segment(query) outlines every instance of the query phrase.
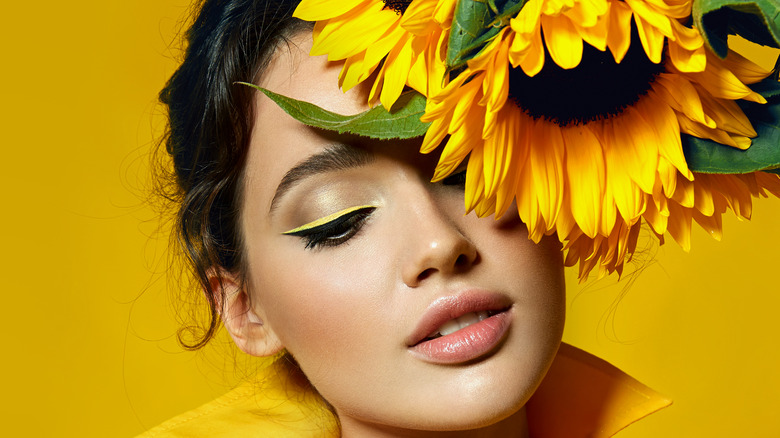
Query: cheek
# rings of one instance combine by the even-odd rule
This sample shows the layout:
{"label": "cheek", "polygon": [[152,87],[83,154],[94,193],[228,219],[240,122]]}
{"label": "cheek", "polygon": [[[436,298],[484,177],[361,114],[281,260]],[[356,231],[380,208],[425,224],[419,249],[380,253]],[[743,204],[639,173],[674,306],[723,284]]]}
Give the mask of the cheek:
{"label": "cheek", "polygon": [[485,264],[491,266],[504,280],[513,279],[507,286],[518,288],[518,305],[514,307],[518,313],[519,321],[524,327],[522,333],[529,344],[537,343],[546,351],[548,345],[557,346],[562,335],[565,318],[565,283],[561,245],[555,236],[546,236],[539,243],[535,243],[528,238],[525,226],[516,217],[505,217],[494,223],[490,229],[482,226],[484,219],[467,218],[471,221],[481,221],[470,225],[475,239],[482,242],[481,255]]}
{"label": "cheek", "polygon": [[562,246],[555,236],[544,236],[538,244],[529,239],[525,225],[510,211],[502,218],[486,226],[490,218],[478,218],[473,213],[466,217],[464,226],[472,230],[472,236],[481,243],[480,252],[484,258],[488,258],[487,263],[498,267],[507,278],[513,278],[533,285],[529,292],[539,292],[539,299],[553,300],[557,302],[565,299],[565,285]]}
{"label": "cheek", "polygon": [[530,280],[527,282],[528,292],[527,299],[529,303],[529,311],[534,313],[531,317],[536,318],[539,332],[532,334],[545,341],[557,345],[561,338],[565,319],[565,283],[561,245],[555,236],[544,237],[538,244],[528,240],[524,234],[522,240],[516,243],[516,247],[508,249],[523,255],[528,264],[518,268],[523,272],[515,272],[514,275],[523,275]]}
{"label": "cheek", "polygon": [[284,346],[296,359],[306,375],[321,392],[329,380],[337,379],[341,375],[364,371],[368,367],[372,368],[370,360],[381,361],[386,353],[375,346],[376,333],[392,329],[392,321],[382,316],[390,301],[387,270],[389,261],[382,258],[382,254],[355,251],[357,244],[336,248],[327,248],[312,252],[301,252],[299,248],[288,251],[276,249],[261,267],[250,271],[256,301],[266,320]]}

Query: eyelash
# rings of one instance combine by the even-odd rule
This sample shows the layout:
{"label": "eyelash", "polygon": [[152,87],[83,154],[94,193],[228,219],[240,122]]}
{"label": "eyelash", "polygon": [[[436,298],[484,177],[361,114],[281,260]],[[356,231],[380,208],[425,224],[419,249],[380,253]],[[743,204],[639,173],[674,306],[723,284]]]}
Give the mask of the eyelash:
{"label": "eyelash", "polygon": [[305,249],[316,249],[319,247],[332,247],[340,245],[344,243],[356,235],[365,223],[366,220],[377,207],[367,207],[350,212],[324,224],[308,229],[288,234],[290,235],[300,237],[306,242]]}

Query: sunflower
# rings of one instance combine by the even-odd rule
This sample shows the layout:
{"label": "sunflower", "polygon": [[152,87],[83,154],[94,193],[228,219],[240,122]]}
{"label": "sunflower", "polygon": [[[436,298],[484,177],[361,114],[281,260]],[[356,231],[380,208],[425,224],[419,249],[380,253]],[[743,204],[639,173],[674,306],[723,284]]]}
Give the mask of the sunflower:
{"label": "sunflower", "polygon": [[410,86],[424,95],[434,94],[440,90],[446,68],[444,61],[439,55],[447,35],[444,29],[449,28],[456,0],[439,1],[435,0],[398,1],[382,0],[302,0],[293,15],[307,21],[316,21],[313,34],[312,56],[327,54],[330,61],[344,60],[344,64],[339,79],[339,85],[345,91],[366,80],[374,80],[368,102],[372,104],[379,100],[385,108],[391,108],[406,86]]}
{"label": "sunflower", "polygon": [[[752,197],[780,194],[779,175],[755,170],[780,166],[780,154],[773,143],[768,159],[739,158],[750,167],[731,163],[722,149],[747,150],[758,135],[745,111],[767,103],[765,97],[747,86],[755,83],[768,96],[780,96],[777,81],[764,81],[771,73],[728,49],[723,35],[691,26],[691,21],[704,26],[701,3],[696,17],[691,17],[694,0],[403,0],[303,0],[295,14],[301,18],[315,21],[313,55],[328,53],[330,60],[345,60],[339,83],[345,90],[363,81],[373,81],[369,100],[390,109],[406,85],[427,97],[422,122],[429,124],[420,152],[442,151],[433,181],[441,180],[466,163],[465,208],[482,216],[502,217],[514,205],[534,241],[555,233],[564,244],[566,265],[579,264],[581,281],[594,269],[600,276],[621,271],[635,249],[642,223],[662,241],[667,233],[687,251],[693,221],[720,239],[722,214],[730,209],[740,218],[750,218]],[[714,20],[725,29],[744,29],[758,41],[778,46],[780,31],[766,20],[778,14],[774,5],[762,5],[763,18],[740,23]],[[699,144],[719,147],[723,158],[699,169],[706,173],[691,171],[684,152]],[[764,148],[777,132],[758,138]],[[372,133],[378,138],[389,138],[388,132]],[[706,6],[712,12],[722,7]]]}
{"label": "sunflower", "polygon": [[692,0],[530,0],[439,93],[429,94],[423,121],[432,122],[420,150],[426,154],[444,144],[433,181],[443,179],[468,159],[466,179],[466,208],[482,216],[503,216],[514,201],[533,241],[555,232],[564,244],[567,266],[579,263],[581,280],[595,268],[600,276],[621,270],[636,247],[640,224],[644,221],[661,240],[666,232],[688,250],[693,219],[717,238],[721,232],[721,215],[730,208],[740,217],[750,217],[751,196],[766,195],[766,190],[780,197],[780,181],[775,174],[714,175],[691,172],[684,156],[681,133],[742,149],[748,148],[756,132],[736,101],[766,102],[765,98],[748,87],[771,74],[734,52],[721,60],[706,48],[698,29],[680,24],[690,16]]}

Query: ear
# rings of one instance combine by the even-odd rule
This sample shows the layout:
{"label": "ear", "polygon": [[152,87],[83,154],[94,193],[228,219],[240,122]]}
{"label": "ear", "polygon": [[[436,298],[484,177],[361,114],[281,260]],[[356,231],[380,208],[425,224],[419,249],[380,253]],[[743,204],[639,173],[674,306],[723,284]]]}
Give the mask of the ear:
{"label": "ear", "polygon": [[246,353],[255,356],[271,356],[282,350],[283,346],[271,327],[264,322],[264,315],[260,314],[261,310],[253,306],[249,293],[234,275],[221,271],[219,275],[215,272],[209,275],[209,286],[214,293],[216,302],[223,324],[238,347]]}

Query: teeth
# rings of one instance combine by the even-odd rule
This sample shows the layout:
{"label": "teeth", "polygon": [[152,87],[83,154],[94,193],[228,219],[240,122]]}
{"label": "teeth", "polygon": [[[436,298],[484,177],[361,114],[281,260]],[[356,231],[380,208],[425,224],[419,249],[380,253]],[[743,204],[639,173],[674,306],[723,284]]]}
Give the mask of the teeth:
{"label": "teeth", "polygon": [[437,331],[441,336],[445,336],[449,334],[453,333],[461,328],[461,327],[458,321],[460,318],[448,321],[441,326]]}
{"label": "teeth", "polygon": [[475,323],[482,321],[490,316],[487,311],[481,311],[479,312],[472,312],[446,322],[442,325],[434,332],[429,335],[428,338],[435,338],[448,335]]}

